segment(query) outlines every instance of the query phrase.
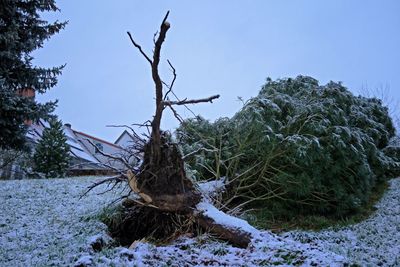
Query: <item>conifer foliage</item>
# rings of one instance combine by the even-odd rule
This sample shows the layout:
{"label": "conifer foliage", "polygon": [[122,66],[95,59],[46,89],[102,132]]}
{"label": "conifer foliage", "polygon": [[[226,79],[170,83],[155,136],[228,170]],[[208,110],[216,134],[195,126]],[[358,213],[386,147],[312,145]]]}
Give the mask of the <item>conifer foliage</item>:
{"label": "conifer foliage", "polygon": [[61,22],[49,23],[40,17],[40,12],[53,12],[58,10],[54,0],[32,0],[28,1],[20,0],[2,0],[0,6],[0,148],[11,148],[18,149],[25,148],[25,136],[26,128],[24,124],[24,120],[37,120],[40,118],[48,118],[50,113],[54,110],[56,102],[50,102],[43,104],[39,104],[32,98],[24,97],[20,95],[19,91],[28,88],[32,88],[38,93],[44,93],[57,84],[57,77],[61,72],[63,66],[48,69],[34,66],[32,64],[33,57],[30,55],[33,51],[42,47],[45,41],[65,27],[66,22]]}
{"label": "conifer foliage", "polygon": [[46,178],[60,177],[64,176],[66,172],[69,165],[70,156],[69,155],[70,148],[67,143],[67,139],[63,131],[63,127],[61,121],[54,119],[50,123],[50,127],[44,130],[42,138],[38,144],[35,151],[34,156],[34,169],[36,172],[43,173]]}
{"label": "conifer foliage", "polygon": [[185,154],[198,153],[187,160],[192,171],[197,177],[204,178],[227,176],[233,197],[227,198],[227,202],[256,207],[264,207],[276,214],[290,217],[294,213],[308,213],[344,215],[361,208],[369,199],[376,185],[383,182],[388,178],[400,175],[398,148],[391,146],[389,140],[395,136],[395,130],[387,109],[379,99],[355,96],[340,83],[331,82],[323,86],[319,85],[318,81],[310,77],[300,76],[294,79],[289,78],[275,81],[268,79],[257,97],[250,99],[234,117],[220,119],[213,123],[200,118],[189,120],[178,130],[177,134]]}

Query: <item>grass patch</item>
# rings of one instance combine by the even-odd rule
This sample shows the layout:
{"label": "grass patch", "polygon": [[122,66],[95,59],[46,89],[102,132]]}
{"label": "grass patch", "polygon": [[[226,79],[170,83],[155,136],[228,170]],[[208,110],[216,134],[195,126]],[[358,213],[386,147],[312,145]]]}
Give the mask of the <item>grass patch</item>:
{"label": "grass patch", "polygon": [[123,219],[123,207],[120,205],[111,205],[104,208],[103,208],[101,212],[97,214],[96,219],[97,219],[108,226],[108,227],[112,229],[116,227],[119,223],[120,224]]}
{"label": "grass patch", "polygon": [[376,203],[380,200],[388,188],[388,182],[384,182],[376,186],[367,204],[357,212],[344,217],[340,217],[316,215],[296,215],[290,218],[278,217],[272,212],[270,210],[264,209],[253,210],[246,213],[245,218],[250,224],[258,228],[270,230],[274,232],[283,232],[297,229],[318,231],[330,227],[342,227],[358,223],[370,217],[376,209],[375,207]]}

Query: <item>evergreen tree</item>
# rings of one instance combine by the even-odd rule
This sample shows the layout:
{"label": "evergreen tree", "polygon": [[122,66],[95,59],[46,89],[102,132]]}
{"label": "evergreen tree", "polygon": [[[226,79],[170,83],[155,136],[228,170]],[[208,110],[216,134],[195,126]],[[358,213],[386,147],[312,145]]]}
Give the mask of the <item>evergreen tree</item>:
{"label": "evergreen tree", "polygon": [[48,69],[37,67],[32,65],[33,58],[30,54],[35,50],[42,47],[45,40],[49,39],[52,35],[58,32],[65,27],[66,22],[60,22],[50,23],[40,18],[40,13],[48,11],[58,11],[54,0],[32,0],[28,1],[18,0],[1,0],[0,9],[0,148],[10,148],[19,149],[26,148],[25,140],[26,127],[23,122],[28,119],[33,120],[37,120],[40,118],[49,118],[49,114],[55,109],[56,102],[50,102],[43,104],[37,103],[34,98],[24,97],[20,95],[21,90],[28,88],[32,88],[38,93],[43,93],[57,84],[57,77],[61,72],[63,66]]}
{"label": "evergreen tree", "polygon": [[387,109],[379,99],[356,96],[340,83],[331,82],[320,86],[317,80],[306,76],[299,76],[294,79],[290,78],[274,81],[269,78],[258,95],[250,100],[231,118],[222,118],[212,123],[200,118],[188,120],[178,129],[177,138],[181,143],[184,154],[189,155],[194,152],[199,151],[186,161],[194,174],[200,179],[223,176],[234,181],[230,183],[235,199],[230,203],[251,203],[248,208],[258,208],[263,207],[274,214],[289,217],[298,213],[332,214],[342,216],[360,209],[367,203],[377,185],[385,182],[388,178],[400,176],[400,149],[390,142],[395,135],[395,129]]}
{"label": "evergreen tree", "polygon": [[47,178],[54,177],[59,177],[64,175],[69,165],[70,155],[69,157],[70,146],[66,143],[67,139],[63,131],[63,127],[61,121],[54,119],[50,122],[50,128],[46,128],[43,133],[42,139],[41,139],[36,148],[34,155],[34,170],[41,173],[44,173]]}

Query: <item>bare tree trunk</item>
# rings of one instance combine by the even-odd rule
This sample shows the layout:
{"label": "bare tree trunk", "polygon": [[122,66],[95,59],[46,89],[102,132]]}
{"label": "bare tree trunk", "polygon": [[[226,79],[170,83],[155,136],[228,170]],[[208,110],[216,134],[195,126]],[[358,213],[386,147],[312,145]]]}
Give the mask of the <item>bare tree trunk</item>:
{"label": "bare tree trunk", "polygon": [[153,80],[155,84],[156,104],[156,109],[154,117],[152,122],[151,149],[153,155],[151,159],[152,164],[158,165],[161,158],[161,137],[160,128],[162,113],[164,109],[163,100],[163,84],[158,72],[158,67],[160,60],[160,54],[161,48],[166,36],[167,31],[170,27],[170,25],[166,20],[169,14],[169,10],[161,23],[159,36],[155,44],[152,65],[152,74]]}
{"label": "bare tree trunk", "polygon": [[[198,103],[203,102],[210,102],[214,99],[219,97],[219,95],[210,97],[205,99],[193,100],[171,101],[167,98],[168,93],[172,91],[172,87],[176,77],[175,70],[169,61],[168,62],[173,70],[174,78],[170,86],[166,85],[160,78],[158,68],[160,60],[161,47],[166,38],[166,34],[171,25],[167,22],[169,11],[168,11],[161,24],[157,39],[154,42],[154,50],[152,59],[142,50],[141,46],[136,43],[128,31],[128,34],[133,44],[141,53],[151,65],[152,77],[155,85],[156,105],[156,110],[151,125],[151,138],[144,148],[144,159],[139,173],[137,179],[138,190],[143,194],[147,195],[152,204],[163,210],[168,211],[186,212],[191,209],[200,201],[200,194],[195,189],[192,183],[186,176],[184,169],[184,163],[181,155],[175,144],[169,142],[167,134],[160,131],[160,126],[163,112],[166,107],[170,107],[175,112],[172,106]],[[169,89],[164,95],[163,88],[164,83]]]}

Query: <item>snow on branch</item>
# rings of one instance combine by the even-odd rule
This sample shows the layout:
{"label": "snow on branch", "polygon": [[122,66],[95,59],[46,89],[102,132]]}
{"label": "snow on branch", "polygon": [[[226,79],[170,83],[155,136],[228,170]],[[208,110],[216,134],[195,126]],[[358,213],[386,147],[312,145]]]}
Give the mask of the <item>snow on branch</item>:
{"label": "snow on branch", "polygon": [[212,103],[213,101],[214,100],[219,98],[220,97],[219,93],[218,95],[214,95],[207,98],[199,99],[189,99],[189,100],[185,98],[185,99],[178,101],[163,101],[164,106],[178,105],[195,104],[204,102],[208,102]]}

